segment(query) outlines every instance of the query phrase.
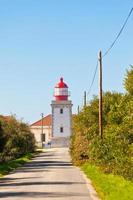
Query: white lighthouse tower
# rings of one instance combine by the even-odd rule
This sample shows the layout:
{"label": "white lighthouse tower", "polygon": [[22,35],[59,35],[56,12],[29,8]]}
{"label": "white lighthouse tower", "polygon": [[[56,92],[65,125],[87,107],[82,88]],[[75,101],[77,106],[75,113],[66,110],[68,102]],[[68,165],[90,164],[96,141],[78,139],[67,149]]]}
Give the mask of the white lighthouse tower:
{"label": "white lighthouse tower", "polygon": [[54,147],[64,146],[68,146],[71,133],[71,129],[72,111],[72,104],[70,100],[68,100],[68,98],[70,95],[67,84],[66,85],[63,81],[63,78],[60,78],[60,82],[55,86],[54,91],[54,96],[55,100],[53,100],[51,105],[52,107],[52,145]]}

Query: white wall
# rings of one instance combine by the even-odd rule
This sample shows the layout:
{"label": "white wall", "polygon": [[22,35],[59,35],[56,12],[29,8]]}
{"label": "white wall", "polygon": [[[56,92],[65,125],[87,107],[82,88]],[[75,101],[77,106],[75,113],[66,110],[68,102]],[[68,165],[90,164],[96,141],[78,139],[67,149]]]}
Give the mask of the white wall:
{"label": "white wall", "polygon": [[[32,133],[34,134],[36,142],[39,143],[41,143],[41,141],[42,127],[40,126],[31,126],[30,128]],[[49,143],[47,142],[51,141],[51,137],[52,129],[51,131],[52,127],[50,126],[43,126],[43,132],[45,135],[45,139],[46,139],[45,143]]]}
{"label": "white wall", "polygon": [[[51,105],[52,105],[52,118],[53,128],[52,126],[53,137],[66,137],[71,135],[71,119],[72,115],[71,110],[72,105],[70,101],[62,101],[64,102],[60,101],[60,102],[53,101]],[[63,113],[61,115],[60,111],[61,107],[63,109]],[[63,127],[63,132],[60,132],[60,127]]]}

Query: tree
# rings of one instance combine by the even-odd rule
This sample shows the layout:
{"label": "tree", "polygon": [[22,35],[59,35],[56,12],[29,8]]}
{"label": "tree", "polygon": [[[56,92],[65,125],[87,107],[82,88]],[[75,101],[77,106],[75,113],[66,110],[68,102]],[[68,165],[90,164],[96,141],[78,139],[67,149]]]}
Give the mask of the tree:
{"label": "tree", "polygon": [[133,99],[131,95],[114,92],[107,92],[103,94],[103,139],[99,138],[98,121],[98,97],[94,97],[90,103],[84,108],[81,111],[78,115],[73,118],[73,133],[71,139],[71,143],[70,147],[72,158],[73,164],[79,165],[87,161],[91,163],[99,166],[103,171],[116,174],[121,175],[132,180],[133,176],[133,171],[131,158],[133,153],[132,149],[133,135],[132,137],[133,129],[133,123],[132,125],[133,117]]}
{"label": "tree", "polygon": [[0,121],[0,153],[3,152],[3,151],[6,141],[3,129]]}
{"label": "tree", "polygon": [[127,70],[127,72],[124,82],[124,86],[127,91],[130,95],[133,95],[133,66],[129,66],[132,68],[129,70]]}
{"label": "tree", "polygon": [[8,120],[6,117],[2,116],[0,116],[0,162],[2,162],[17,158],[27,153],[32,152],[35,150],[35,139],[33,134],[32,134],[28,125],[24,123],[19,121],[13,116],[8,117]]}

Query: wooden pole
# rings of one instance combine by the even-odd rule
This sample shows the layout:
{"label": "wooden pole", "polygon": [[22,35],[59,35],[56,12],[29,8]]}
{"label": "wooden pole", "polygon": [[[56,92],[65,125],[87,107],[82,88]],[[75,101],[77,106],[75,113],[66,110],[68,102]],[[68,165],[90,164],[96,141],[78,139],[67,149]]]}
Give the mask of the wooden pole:
{"label": "wooden pole", "polygon": [[41,114],[42,118],[41,123],[41,141],[42,145],[41,143],[43,149],[43,118],[44,116],[42,112]]}
{"label": "wooden pole", "polygon": [[99,134],[102,140],[103,137],[103,133],[102,120],[102,53],[100,50],[99,55]]}
{"label": "wooden pole", "polygon": [[84,109],[86,106],[86,91],[84,91]]}
{"label": "wooden pole", "polygon": [[77,109],[78,113],[78,115],[80,111],[79,104]]}

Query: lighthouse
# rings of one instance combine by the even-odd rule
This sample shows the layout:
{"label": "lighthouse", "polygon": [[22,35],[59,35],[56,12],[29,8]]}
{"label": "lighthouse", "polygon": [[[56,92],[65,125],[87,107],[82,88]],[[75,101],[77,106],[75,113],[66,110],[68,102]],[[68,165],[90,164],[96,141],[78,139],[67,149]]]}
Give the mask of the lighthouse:
{"label": "lighthouse", "polygon": [[54,101],[53,99],[51,104],[52,110],[52,146],[55,147],[68,146],[69,144],[69,139],[71,134],[71,130],[72,112],[72,102],[68,99],[70,95],[70,92],[68,91],[68,87],[66,83],[65,83],[61,77],[59,83],[55,86],[54,91]]}

